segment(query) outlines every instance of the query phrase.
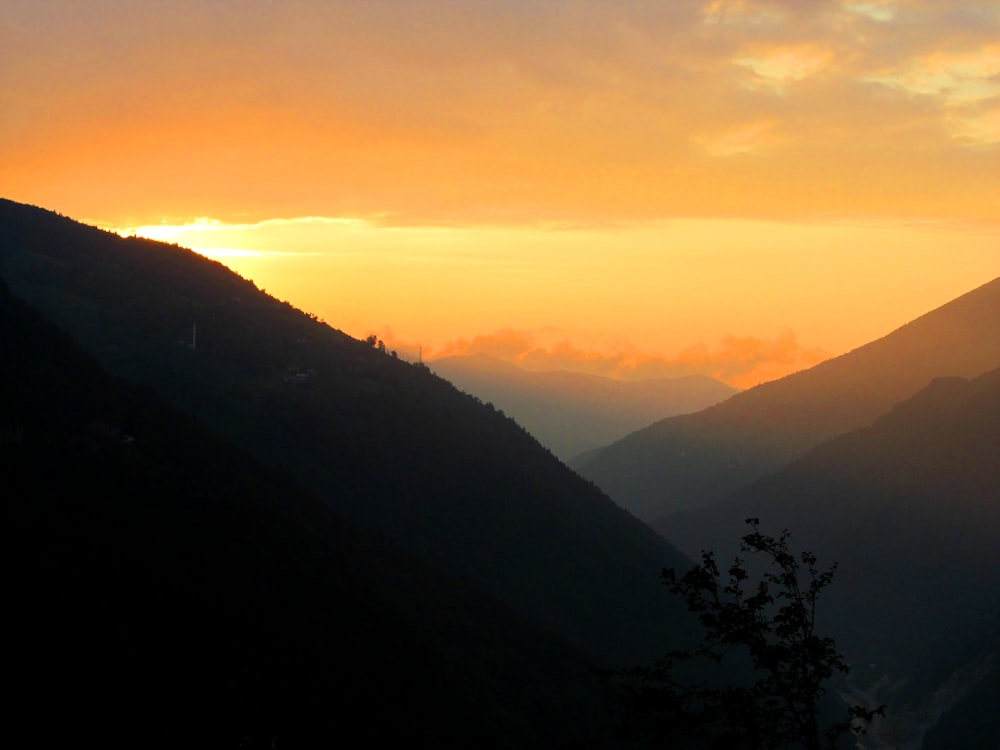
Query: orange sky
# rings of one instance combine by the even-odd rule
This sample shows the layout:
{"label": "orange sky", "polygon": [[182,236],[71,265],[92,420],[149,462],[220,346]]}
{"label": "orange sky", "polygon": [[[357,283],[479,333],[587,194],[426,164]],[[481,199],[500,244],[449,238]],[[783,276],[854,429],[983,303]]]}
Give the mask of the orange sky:
{"label": "orange sky", "polygon": [[700,371],[746,386],[849,350],[1000,274],[1000,2],[757,2],[750,0],[674,2],[331,0],[168,2],[6,0],[0,12],[0,194],[108,227],[150,233],[213,254],[265,288],[358,337],[373,331],[403,350],[501,352],[529,367],[576,367],[626,377]]}

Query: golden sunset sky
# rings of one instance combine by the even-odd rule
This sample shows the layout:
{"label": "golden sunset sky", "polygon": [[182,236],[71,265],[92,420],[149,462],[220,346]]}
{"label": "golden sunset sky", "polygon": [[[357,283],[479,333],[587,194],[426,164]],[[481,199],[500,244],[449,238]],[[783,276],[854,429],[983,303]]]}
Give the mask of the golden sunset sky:
{"label": "golden sunset sky", "polygon": [[0,195],[118,231],[165,239],[215,257],[277,296],[360,338],[372,332],[407,354],[488,351],[533,368],[574,368],[629,378],[703,372],[745,387],[848,351],[1000,275],[1000,2],[757,0],[568,1],[520,0],[164,0],[159,2],[4,0],[0,14]]}

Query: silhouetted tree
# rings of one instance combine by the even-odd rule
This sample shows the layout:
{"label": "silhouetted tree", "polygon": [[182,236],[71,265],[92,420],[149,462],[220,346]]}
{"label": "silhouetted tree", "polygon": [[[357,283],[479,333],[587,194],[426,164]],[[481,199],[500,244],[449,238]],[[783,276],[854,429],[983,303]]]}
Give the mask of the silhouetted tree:
{"label": "silhouetted tree", "polygon": [[[820,593],[831,583],[836,565],[822,572],[816,568],[816,557],[808,551],[796,557],[788,548],[788,530],[775,539],[760,532],[757,519],[746,520],[753,530],[742,538],[741,552],[762,557],[767,566],[754,586],[745,561],[737,556],[723,578],[713,553],[704,551],[701,563],[680,577],[673,569],[663,569],[662,580],[671,592],[682,597],[704,627],[704,637],[696,648],[671,651],[651,665],[602,673],[624,702],[628,724],[652,730],[657,738],[670,741],[675,746],[759,750],[777,748],[833,749],[846,733],[863,734],[876,715],[884,715],[884,706],[872,709],[857,705],[847,707],[844,719],[825,726],[820,710],[826,682],[837,673],[846,674],[849,669],[832,638],[815,633],[816,607]],[[726,656],[737,663],[735,674],[748,671],[738,660],[748,660],[753,672],[747,679],[725,678],[690,680],[693,664],[720,664]]]}

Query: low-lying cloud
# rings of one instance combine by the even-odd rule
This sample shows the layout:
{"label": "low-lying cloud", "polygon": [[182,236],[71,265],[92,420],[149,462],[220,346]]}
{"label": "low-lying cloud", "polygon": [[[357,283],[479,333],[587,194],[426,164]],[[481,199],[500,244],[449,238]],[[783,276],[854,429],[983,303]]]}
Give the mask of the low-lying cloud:
{"label": "low-lying cloud", "polygon": [[729,335],[713,346],[700,342],[671,355],[644,351],[627,345],[612,351],[600,351],[580,346],[566,339],[550,344],[539,344],[537,336],[528,331],[505,329],[467,339],[456,339],[431,352],[423,352],[426,359],[479,354],[491,356],[532,371],[567,370],[631,381],[646,379],[702,375],[710,376],[739,388],[747,388],[815,365],[831,356],[828,352],[800,344],[795,333],[787,329],[771,339],[748,336]]}

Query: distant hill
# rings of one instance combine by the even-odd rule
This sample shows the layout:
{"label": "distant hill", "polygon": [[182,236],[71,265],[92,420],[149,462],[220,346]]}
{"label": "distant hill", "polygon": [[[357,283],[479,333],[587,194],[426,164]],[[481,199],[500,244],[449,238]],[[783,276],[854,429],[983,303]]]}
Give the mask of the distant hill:
{"label": "distant hill", "polygon": [[625,382],[599,376],[562,371],[533,372],[484,354],[438,358],[427,362],[432,370],[462,390],[494,405],[512,417],[558,457],[567,462],[583,453],[603,447],[640,428],[666,417],[696,411],[717,403],[736,393],[735,389],[707,376],[694,376]]}
{"label": "distant hill", "polygon": [[445,579],[476,592],[591,655],[596,663],[631,663],[660,651],[672,636],[683,637],[691,625],[681,605],[664,597],[657,575],[662,565],[684,565],[684,558],[668,543],[554,458],[517,424],[421,367],[402,362],[321,323],[287,303],[276,300],[222,266],[183,248],[140,239],[124,239],[43,210],[0,201],[0,274],[14,292],[56,322],[109,371],[131,382],[148,384],[175,407],[198,418],[266,464],[288,474],[327,505]]}
{"label": "distant hill", "polygon": [[974,377],[1000,365],[1000,279],[997,279],[915,320],[879,340],[811,368],[753,388],[705,410],[660,421],[605,448],[577,469],[630,511],[651,523],[680,510],[709,506],[737,489],[781,467],[827,438],[867,425],[939,376]]}
{"label": "distant hill", "polygon": [[[826,441],[799,459],[711,507],[679,513],[663,521],[658,528],[688,551],[732,549],[748,517],[759,517],[769,529],[792,529],[796,547],[814,551],[821,561],[840,563],[824,608],[825,620],[855,666],[854,682],[896,708],[890,724],[899,732],[901,724],[917,736],[995,665],[995,636],[1000,609],[1000,368],[973,379],[939,378],[868,427]],[[977,639],[986,638],[984,645],[972,648]]]}

